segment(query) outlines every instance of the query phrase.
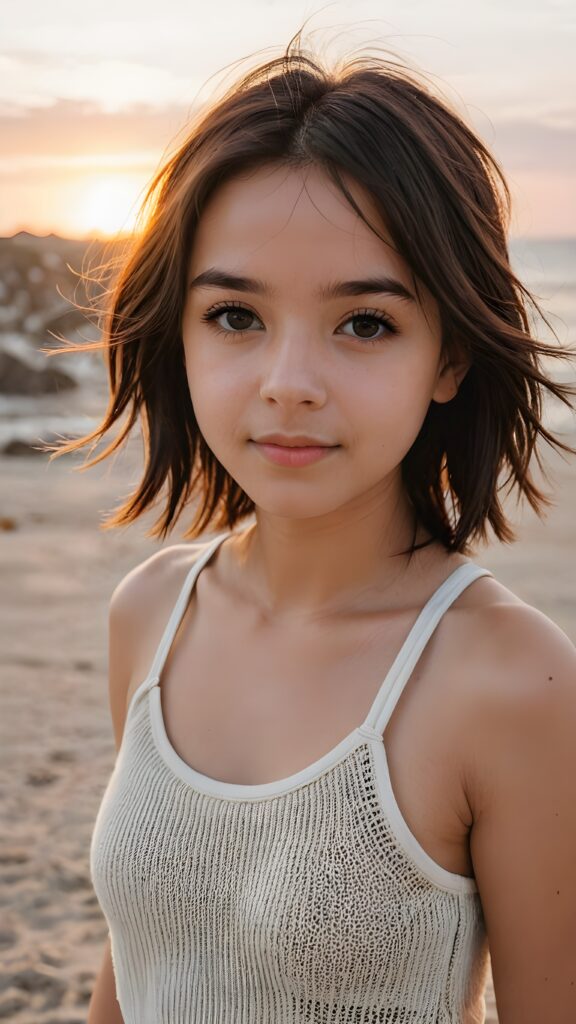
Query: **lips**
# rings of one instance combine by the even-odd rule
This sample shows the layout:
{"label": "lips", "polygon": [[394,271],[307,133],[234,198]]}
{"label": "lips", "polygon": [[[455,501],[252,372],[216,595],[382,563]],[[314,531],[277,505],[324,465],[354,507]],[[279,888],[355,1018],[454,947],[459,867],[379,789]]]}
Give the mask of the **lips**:
{"label": "lips", "polygon": [[269,442],[259,441],[254,443],[262,456],[267,460],[280,466],[296,468],[305,467],[321,460],[329,458],[329,454],[341,446],[311,444],[301,445],[285,445]]}
{"label": "lips", "polygon": [[288,438],[277,434],[271,434],[255,439],[256,443],[263,444],[271,444],[282,447],[292,447],[296,448],[315,447],[335,447],[337,446],[315,439],[301,435]]}

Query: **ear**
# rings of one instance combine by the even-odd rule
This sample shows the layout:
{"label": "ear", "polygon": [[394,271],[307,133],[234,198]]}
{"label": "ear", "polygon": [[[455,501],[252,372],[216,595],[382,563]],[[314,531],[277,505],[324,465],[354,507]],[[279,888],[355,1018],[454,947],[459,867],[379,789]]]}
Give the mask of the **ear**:
{"label": "ear", "polygon": [[461,383],[469,369],[472,361],[463,352],[460,355],[451,361],[445,360],[438,373],[435,389],[432,396],[432,400],[441,404],[446,403],[453,399],[456,395],[459,389]]}

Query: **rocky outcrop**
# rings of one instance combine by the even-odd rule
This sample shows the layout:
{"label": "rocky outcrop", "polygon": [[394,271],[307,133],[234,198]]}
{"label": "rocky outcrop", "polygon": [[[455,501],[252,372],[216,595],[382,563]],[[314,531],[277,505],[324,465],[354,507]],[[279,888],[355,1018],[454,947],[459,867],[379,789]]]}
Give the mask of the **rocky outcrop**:
{"label": "rocky outcrop", "polygon": [[57,367],[49,364],[45,366],[38,363],[33,353],[27,350],[27,346],[23,344],[17,352],[14,346],[0,337],[0,394],[7,395],[41,395],[72,389],[77,386],[76,380],[69,374]]}

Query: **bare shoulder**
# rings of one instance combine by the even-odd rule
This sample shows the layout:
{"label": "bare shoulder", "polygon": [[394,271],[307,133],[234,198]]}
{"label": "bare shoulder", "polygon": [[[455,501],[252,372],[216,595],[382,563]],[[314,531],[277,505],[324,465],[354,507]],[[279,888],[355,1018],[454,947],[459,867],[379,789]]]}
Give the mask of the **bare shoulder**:
{"label": "bare shoulder", "polygon": [[477,580],[476,600],[472,592],[452,633],[458,648],[465,711],[462,731],[467,795],[476,818],[486,810],[498,784],[500,770],[509,757],[512,749],[536,744],[541,752],[546,743],[554,744],[554,722],[569,721],[576,727],[576,647],[560,626],[541,611],[523,601],[491,577]]}
{"label": "bare shoulder", "polygon": [[477,819],[493,794],[499,768],[513,744],[524,738],[527,744],[534,741],[534,732],[555,707],[564,707],[568,716],[576,699],[576,648],[564,631],[543,612],[525,602],[491,575],[477,579],[461,593],[445,617],[440,634],[438,666],[442,674],[442,694],[446,704],[445,718],[453,724],[452,741],[458,745],[461,783],[470,811],[470,817]]}
{"label": "bare shoulder", "polygon": [[156,552],[128,572],[119,582],[111,595],[109,609],[109,631],[111,644],[120,643],[128,671],[123,673],[133,680],[142,672],[160,638],[170,612],[178,596],[186,575],[196,560],[206,548],[206,541],[171,545]]}
{"label": "bare shoulder", "polygon": [[459,595],[452,608],[450,641],[458,645],[459,653],[468,651],[466,676],[472,684],[477,683],[481,692],[489,696],[492,690],[502,696],[501,677],[505,676],[509,682],[506,692],[511,695],[514,691],[512,680],[516,674],[519,682],[526,679],[526,666],[549,663],[551,657],[574,657],[576,653],[574,644],[562,629],[543,612],[524,601],[494,577],[484,576],[477,579]]}
{"label": "bare shoulder", "polygon": [[175,602],[185,577],[194,562],[205,549],[205,543],[195,542],[168,546],[156,552],[128,572],[117,584],[110,598],[108,620],[108,656],[109,698],[117,749],[123,732],[126,710],[135,689],[145,677],[166,623],[171,608]]}
{"label": "bare shoulder", "polygon": [[[119,615],[138,615],[139,611],[148,607],[152,600],[158,602],[158,586],[165,584],[169,589],[178,584],[179,577],[188,570],[193,561],[205,547],[201,542],[170,545],[154,553],[125,574],[115,587],[110,599],[110,607]],[[170,597],[169,593],[165,596]]]}
{"label": "bare shoulder", "polygon": [[559,625],[537,608],[523,601],[495,580],[486,578],[476,582],[484,585],[483,597],[461,607],[467,613],[459,624],[463,644],[469,653],[467,674],[475,696],[489,705],[495,700],[499,709],[509,702],[537,700],[550,695],[555,688],[551,684],[556,680],[558,685],[576,666],[576,646]]}

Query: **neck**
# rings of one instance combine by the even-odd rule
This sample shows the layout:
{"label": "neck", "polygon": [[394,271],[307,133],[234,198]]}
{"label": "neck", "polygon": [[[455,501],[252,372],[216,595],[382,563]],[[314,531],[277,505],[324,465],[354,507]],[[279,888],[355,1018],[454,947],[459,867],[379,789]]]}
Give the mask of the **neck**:
{"label": "neck", "polygon": [[[400,553],[413,546],[413,515],[383,517],[380,510],[364,511],[356,517],[334,517],[331,523],[314,518],[290,520],[256,512],[256,522],[238,538],[238,565],[241,569],[243,594],[257,607],[262,618],[307,621],[395,607],[407,602],[407,579],[416,578],[439,557],[439,544],[431,544],[409,557]],[[416,531],[416,544],[428,540],[430,536],[420,529]]]}

